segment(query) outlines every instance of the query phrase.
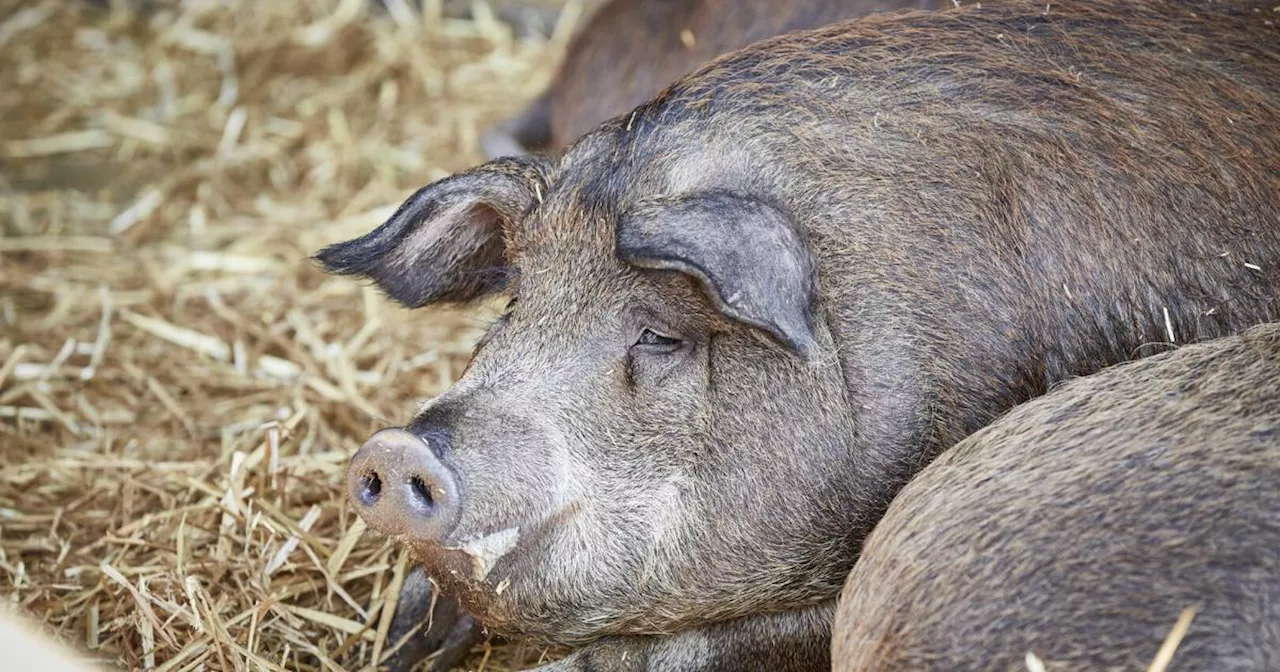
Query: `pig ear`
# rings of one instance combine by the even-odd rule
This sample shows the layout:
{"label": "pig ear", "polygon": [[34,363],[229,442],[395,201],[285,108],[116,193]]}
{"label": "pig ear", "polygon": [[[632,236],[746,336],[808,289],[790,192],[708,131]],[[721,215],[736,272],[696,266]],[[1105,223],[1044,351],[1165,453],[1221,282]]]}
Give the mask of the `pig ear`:
{"label": "pig ear", "polygon": [[497,290],[506,278],[503,224],[520,221],[532,208],[545,186],[543,159],[535,157],[509,157],[493,161],[435,182],[415,192],[386,222],[365,236],[326,247],[315,258],[330,273],[370,278],[394,300],[411,308],[438,302],[466,302]]}
{"label": "pig ear", "polygon": [[644,204],[621,216],[618,226],[617,251],[622,260],[640,267],[681,271],[699,280],[709,296],[726,316],[764,330],[799,353],[809,355],[817,348],[811,307],[816,287],[814,262],[807,246],[787,216],[775,208],[757,199],[732,194],[714,193],[673,201]]}

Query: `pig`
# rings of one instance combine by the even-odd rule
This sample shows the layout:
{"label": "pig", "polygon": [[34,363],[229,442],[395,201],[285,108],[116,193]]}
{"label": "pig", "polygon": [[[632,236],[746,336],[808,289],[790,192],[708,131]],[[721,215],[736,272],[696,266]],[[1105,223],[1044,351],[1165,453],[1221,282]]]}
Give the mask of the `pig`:
{"label": "pig", "polygon": [[715,57],[769,37],[883,11],[952,7],[955,0],[612,0],[600,6],[571,40],[548,88],[517,116],[482,132],[479,146],[488,159],[536,152],[555,153],[602,122],[629,111],[660,92],[662,88]]}
{"label": "pig", "polygon": [[1280,46],[1270,10],[1223,3],[1099,0],[1088,3],[1007,2],[866,18],[764,40],[710,62],[635,110],[602,123],[557,157],[502,157],[422,187],[377,229],[316,254],[328,272],[367,279],[404,307],[508,299],[458,381],[402,426],[379,430],[353,455],[347,473],[350,502],[372,529],[403,543],[446,597],[493,635],[578,649],[543,670],[811,670],[830,666],[830,625],[838,595],[866,536],[902,485],[943,450],[1063,380],[1182,344],[1229,335],[1280,316]]}
{"label": "pig", "polygon": [[899,493],[866,542],[841,596],[833,628],[833,663],[837,672],[907,670],[1025,670],[1028,652],[1052,670],[1146,670],[1183,609],[1195,609],[1190,628],[1172,658],[1173,670],[1280,670],[1280,379],[1280,324],[1267,324],[1245,332],[1114,367],[1072,381],[1042,397],[1026,403],[944,452]]}

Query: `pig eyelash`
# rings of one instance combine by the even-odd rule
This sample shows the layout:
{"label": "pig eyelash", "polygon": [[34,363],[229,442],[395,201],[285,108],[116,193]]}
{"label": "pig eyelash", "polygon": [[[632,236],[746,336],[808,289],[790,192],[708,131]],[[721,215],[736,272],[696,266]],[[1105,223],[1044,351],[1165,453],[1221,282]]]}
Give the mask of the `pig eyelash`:
{"label": "pig eyelash", "polygon": [[635,344],[641,346],[664,347],[677,347],[682,343],[681,339],[666,336],[647,328],[642,331]]}
{"label": "pig eyelash", "polygon": [[[635,341],[627,350],[624,372],[624,379],[627,389],[634,392],[636,388],[636,374],[637,360],[647,358],[665,358],[688,349],[693,343],[676,337],[667,336],[649,328],[643,328]],[[660,366],[659,371],[667,370],[666,366]],[[663,361],[674,363],[675,360],[663,359]],[[659,373],[660,378],[665,377],[666,373]]]}
{"label": "pig eyelash", "polygon": [[631,348],[650,353],[659,354],[671,354],[683,348],[686,342],[679,338],[667,336],[648,328],[644,328],[639,335]]}

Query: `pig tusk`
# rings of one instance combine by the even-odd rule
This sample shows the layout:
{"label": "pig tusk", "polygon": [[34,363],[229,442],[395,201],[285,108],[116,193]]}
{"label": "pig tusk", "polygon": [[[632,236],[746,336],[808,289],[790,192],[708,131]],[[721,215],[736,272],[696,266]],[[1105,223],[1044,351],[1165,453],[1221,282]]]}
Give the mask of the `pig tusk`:
{"label": "pig tusk", "polygon": [[467,542],[459,547],[448,549],[462,551],[471,557],[474,578],[478,581],[483,581],[496,562],[514,547],[519,537],[519,528],[513,527]]}

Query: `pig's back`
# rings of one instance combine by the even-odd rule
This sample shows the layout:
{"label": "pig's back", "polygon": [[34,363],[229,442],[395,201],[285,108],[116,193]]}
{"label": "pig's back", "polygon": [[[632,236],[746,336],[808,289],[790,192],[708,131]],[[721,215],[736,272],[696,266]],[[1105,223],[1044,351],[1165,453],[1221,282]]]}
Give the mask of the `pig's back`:
{"label": "pig's back", "polygon": [[1173,670],[1271,670],[1280,666],[1280,451],[1280,324],[1254,328],[1245,334],[1111,369],[1082,379],[1020,407],[940,456],[900,493],[869,539],[844,588],[834,631],[835,670],[1026,669],[1023,656],[1032,651],[1053,669],[1145,669],[1184,608],[1197,607],[1197,614],[1173,661]]}
{"label": "pig's back", "polygon": [[663,88],[716,57],[762,39],[792,31],[814,28],[846,19],[892,10],[952,6],[949,0],[616,0],[601,7],[571,42],[554,81],[548,88],[551,132],[549,147],[558,149],[610,118],[623,114],[659,93]]}

